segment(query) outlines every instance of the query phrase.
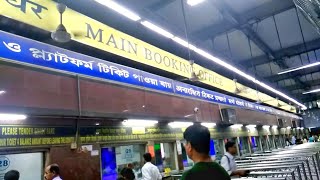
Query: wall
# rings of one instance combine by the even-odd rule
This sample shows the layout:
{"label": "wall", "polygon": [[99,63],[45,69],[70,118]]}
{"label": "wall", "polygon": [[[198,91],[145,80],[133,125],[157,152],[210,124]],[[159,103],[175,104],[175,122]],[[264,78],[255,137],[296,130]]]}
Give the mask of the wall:
{"label": "wall", "polygon": [[[100,156],[91,156],[91,153],[78,152],[77,150],[70,150],[70,147],[66,146],[68,147],[52,147],[50,150],[50,155],[49,159],[48,164],[57,163],[59,166],[61,170],[61,176],[63,179],[70,180],[96,180],[100,179],[100,173],[101,175],[100,166]],[[95,145],[93,149],[99,149],[99,146]]]}

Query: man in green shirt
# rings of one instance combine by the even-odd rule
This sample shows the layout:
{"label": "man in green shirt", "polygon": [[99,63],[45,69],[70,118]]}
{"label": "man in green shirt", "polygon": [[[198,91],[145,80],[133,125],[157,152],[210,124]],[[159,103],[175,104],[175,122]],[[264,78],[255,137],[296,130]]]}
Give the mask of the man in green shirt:
{"label": "man in green shirt", "polygon": [[187,154],[189,158],[193,160],[195,164],[193,168],[183,174],[181,180],[230,180],[230,177],[226,171],[217,163],[212,161],[211,157],[209,156],[210,146],[210,134],[209,129],[199,124],[194,124],[196,125],[189,126],[184,133],[184,138],[186,141],[185,149]]}

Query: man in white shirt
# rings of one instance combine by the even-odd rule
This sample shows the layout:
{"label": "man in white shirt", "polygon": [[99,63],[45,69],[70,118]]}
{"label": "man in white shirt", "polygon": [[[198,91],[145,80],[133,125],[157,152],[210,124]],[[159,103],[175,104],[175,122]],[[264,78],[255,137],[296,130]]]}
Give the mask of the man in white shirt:
{"label": "man in white shirt", "polygon": [[292,145],[295,145],[296,143],[296,139],[294,135],[292,135],[291,141]]}
{"label": "man in white shirt", "polygon": [[45,180],[63,180],[60,177],[60,173],[59,166],[56,164],[52,164],[48,166],[47,166],[45,170],[44,177]]}
{"label": "man in white shirt", "polygon": [[237,166],[235,161],[235,157],[237,153],[237,150],[236,143],[230,141],[225,144],[226,154],[222,157],[221,162],[221,166],[227,171],[230,176],[247,176],[248,172],[248,171],[237,170]]}
{"label": "man in white shirt", "polygon": [[151,160],[152,158],[150,153],[145,153],[143,156],[146,162],[142,168],[142,180],[161,180],[162,178],[161,174],[160,174],[159,170],[156,166],[151,163]]}

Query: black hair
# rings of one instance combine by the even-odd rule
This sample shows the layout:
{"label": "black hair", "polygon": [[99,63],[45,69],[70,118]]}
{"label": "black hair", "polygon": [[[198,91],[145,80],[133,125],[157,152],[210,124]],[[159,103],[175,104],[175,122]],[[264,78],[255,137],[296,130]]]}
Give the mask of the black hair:
{"label": "black hair", "polygon": [[7,172],[7,174],[6,172],[4,176],[4,180],[19,180],[20,174],[17,170],[11,170]]}
{"label": "black hair", "polygon": [[234,146],[236,143],[232,141],[228,141],[225,145],[225,148],[228,153],[228,149]]}
{"label": "black hair", "polygon": [[152,158],[150,153],[145,153],[143,156],[146,162],[151,162]]}
{"label": "black hair", "polygon": [[52,173],[54,173],[58,175],[60,175],[60,173],[59,166],[57,164],[54,164],[50,165],[49,171]]}
{"label": "black hair", "polygon": [[125,168],[122,169],[120,173],[123,178],[127,180],[134,180],[135,178],[135,176],[133,170],[130,168],[125,167]]}
{"label": "black hair", "polygon": [[189,126],[185,131],[183,135],[185,140],[190,143],[193,149],[199,153],[208,155],[210,150],[210,133],[207,127],[203,126],[199,124],[196,124]]}

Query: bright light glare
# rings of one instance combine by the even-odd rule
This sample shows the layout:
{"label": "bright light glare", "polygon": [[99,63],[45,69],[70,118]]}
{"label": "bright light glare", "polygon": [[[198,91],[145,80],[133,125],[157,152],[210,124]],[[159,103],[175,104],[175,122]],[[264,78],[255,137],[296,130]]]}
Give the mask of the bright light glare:
{"label": "bright light glare", "polygon": [[188,0],[187,3],[188,4],[191,6],[194,6],[201,3],[205,1],[206,0]]}
{"label": "bright light glare", "polygon": [[247,125],[246,127],[250,129],[251,128],[256,128],[256,125]]}
{"label": "bright light glare", "polygon": [[181,45],[192,50],[196,51],[197,49],[197,47],[191,44],[190,44],[186,41],[178,37],[173,37],[172,40]]}
{"label": "bright light glare", "polygon": [[152,30],[158,33],[159,34],[164,36],[168,38],[173,38],[174,36],[174,35],[160,27],[148,21],[142,21],[141,24],[150,29],[151,30]]}
{"label": "bright light glare", "polygon": [[265,129],[269,129],[271,127],[268,125],[263,125],[262,127]]}
{"label": "bright light glare", "polygon": [[[174,41],[181,45],[190,49],[194,51],[200,55],[226,68],[247,79],[274,93],[300,106],[303,110],[307,109],[307,107],[301,103],[285,94],[279,91],[264,83],[259,81],[253,77],[249,75],[235,67],[218,58],[215,57],[209,53],[201,49],[200,49],[184,40],[178,37],[173,37],[174,35],[167,31],[145,20],[143,25],[144,25],[149,28],[153,26],[152,30],[153,30],[165,36],[170,38]],[[108,7],[123,15],[132,20],[137,21],[141,20],[141,17],[135,13],[122,6],[111,0],[95,0],[95,1]],[[193,6],[200,3],[204,1],[205,0],[188,0],[187,3],[192,6]],[[148,22],[148,25],[146,25],[146,22]]]}
{"label": "bright light glare", "polygon": [[7,93],[5,92],[7,91],[1,90],[0,91],[0,95]]}
{"label": "bright light glare", "polygon": [[0,114],[0,120],[7,120],[11,121],[16,120],[24,120],[28,117],[26,115],[12,114]]}
{"label": "bright light glare", "polygon": [[211,128],[216,126],[216,123],[201,123],[201,125],[207,127],[207,128]]}
{"label": "bright light glare", "polygon": [[125,126],[136,127],[142,127],[153,126],[158,123],[158,121],[152,120],[146,120],[132,119],[128,119],[130,120],[125,120],[121,123]]}
{"label": "bright light glare", "polygon": [[283,71],[279,72],[278,75],[287,73],[300,70],[308,68],[315,66],[316,66],[320,65],[320,62],[317,62],[313,63],[299,67],[290,69]]}
{"label": "bright light glare", "polygon": [[272,128],[278,128],[278,126],[277,125],[273,125]]}
{"label": "bright light glare", "polygon": [[320,87],[319,89],[315,89],[310,91],[304,92],[301,94],[307,94],[320,92]]}
{"label": "bright light glare", "polygon": [[239,128],[243,127],[243,124],[235,124],[230,126],[232,128]]}
{"label": "bright light glare", "polygon": [[172,122],[168,124],[170,127],[175,128],[185,128],[190,126],[194,124],[191,122]]}
{"label": "bright light glare", "polygon": [[291,126],[288,126],[287,129],[291,129]]}
{"label": "bright light glare", "polygon": [[105,6],[106,6],[111,9],[128,18],[134,21],[137,21],[141,19],[141,17],[135,13],[131,11],[119,4],[114,1],[110,0],[94,0],[97,2]]}

